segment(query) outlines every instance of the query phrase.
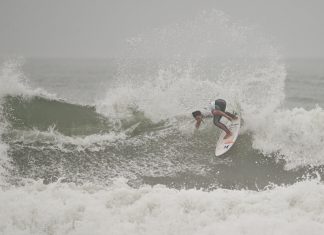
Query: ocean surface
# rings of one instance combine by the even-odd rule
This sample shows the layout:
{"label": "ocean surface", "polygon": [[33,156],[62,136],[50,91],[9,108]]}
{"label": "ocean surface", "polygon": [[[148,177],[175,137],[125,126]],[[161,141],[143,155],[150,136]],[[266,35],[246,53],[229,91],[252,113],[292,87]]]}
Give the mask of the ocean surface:
{"label": "ocean surface", "polygon": [[[112,59],[14,58],[1,58],[0,70],[0,234],[162,234],[323,234],[324,228],[324,65],[324,58],[283,58],[273,44],[253,30],[233,24],[220,12],[207,15],[203,15],[194,20],[129,39],[124,57]],[[221,158],[214,157],[215,146],[220,130],[213,125],[211,120],[206,119],[199,130],[195,130],[191,112],[205,107],[216,98],[226,99],[229,110],[240,112],[244,122],[238,140],[231,150]]]}

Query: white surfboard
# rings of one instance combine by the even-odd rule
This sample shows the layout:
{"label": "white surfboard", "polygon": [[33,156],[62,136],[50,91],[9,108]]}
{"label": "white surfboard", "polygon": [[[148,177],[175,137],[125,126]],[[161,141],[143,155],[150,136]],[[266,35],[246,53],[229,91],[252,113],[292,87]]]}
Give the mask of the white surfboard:
{"label": "white surfboard", "polygon": [[229,121],[225,124],[228,128],[233,134],[232,136],[226,139],[224,139],[224,136],[227,134],[222,130],[216,145],[215,154],[216,156],[220,156],[227,152],[234,144],[239,134],[240,128],[241,120],[240,116],[236,116],[239,117],[235,120],[231,121]]}

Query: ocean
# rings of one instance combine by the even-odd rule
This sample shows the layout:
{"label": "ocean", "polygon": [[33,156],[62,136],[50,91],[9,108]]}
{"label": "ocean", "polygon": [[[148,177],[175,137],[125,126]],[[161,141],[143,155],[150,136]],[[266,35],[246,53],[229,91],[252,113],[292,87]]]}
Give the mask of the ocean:
{"label": "ocean", "polygon": [[[128,40],[129,46],[124,57],[108,59],[20,58],[2,58],[0,72],[0,234],[241,234],[322,234],[324,227],[324,109],[324,58],[283,58],[271,43],[251,29],[232,25],[224,15],[218,12],[198,17],[192,22],[168,27]],[[241,134],[233,147],[224,157],[218,158],[214,156],[215,146],[220,130],[213,125],[211,120],[205,119],[200,129],[195,130],[191,112],[205,107],[216,98],[226,99],[229,110],[239,111],[243,119]]]}

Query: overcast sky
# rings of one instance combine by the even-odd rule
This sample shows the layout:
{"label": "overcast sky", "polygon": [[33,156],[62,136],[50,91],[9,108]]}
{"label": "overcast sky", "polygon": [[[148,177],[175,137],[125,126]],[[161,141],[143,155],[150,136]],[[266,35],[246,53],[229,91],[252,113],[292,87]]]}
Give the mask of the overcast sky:
{"label": "overcast sky", "polygon": [[246,25],[257,25],[262,33],[276,40],[281,49],[283,55],[287,57],[324,57],[324,0],[319,0],[0,0],[0,55],[44,56],[59,57],[111,57],[118,56],[124,44],[125,39],[183,20],[193,18],[204,10],[215,9],[221,10],[228,14],[234,21]]}

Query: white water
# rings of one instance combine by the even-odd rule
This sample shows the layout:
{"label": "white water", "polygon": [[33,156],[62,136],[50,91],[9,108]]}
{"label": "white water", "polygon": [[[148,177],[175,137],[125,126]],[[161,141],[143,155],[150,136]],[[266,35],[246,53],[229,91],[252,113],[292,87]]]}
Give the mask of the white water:
{"label": "white water", "polygon": [[44,144],[49,144],[53,149],[57,148],[63,152],[67,152],[71,151],[71,147],[66,147],[69,145],[73,145],[73,150],[81,151],[86,149],[92,151],[98,151],[102,148],[107,144],[125,140],[127,131],[117,133],[112,131],[108,133],[102,134],[94,134],[86,136],[66,136],[55,130],[55,125],[46,131],[40,131],[36,129],[26,131],[20,130],[14,133],[16,137],[12,136],[15,140],[22,143],[26,145],[31,144],[35,142],[40,141]]}
{"label": "white water", "polygon": [[324,164],[324,111],[321,107],[317,107],[308,111],[302,108],[295,108],[291,110],[278,110],[270,115],[262,124],[255,129],[253,147],[260,150],[266,154],[277,153],[287,161],[287,167],[291,168],[308,165],[316,166]]}
{"label": "white water", "polygon": [[21,69],[21,67],[24,62],[22,59],[12,59],[14,60],[9,60],[3,63],[0,67],[0,98],[6,95],[20,95],[26,97],[36,96],[36,95],[52,99],[58,98],[53,94],[51,94],[40,88],[34,88],[36,89],[31,88],[28,84],[28,80]]}
{"label": "white water", "polygon": [[[161,30],[130,40],[133,47],[132,56],[140,55],[147,57],[162,53],[162,57],[172,52],[172,63],[163,63],[155,72],[143,77],[138,74],[132,75],[132,70],[122,70],[116,86],[108,90],[106,97],[97,102],[97,110],[111,118],[124,118],[127,106],[136,106],[154,121],[185,115],[190,116],[191,110],[205,107],[212,99],[223,97],[230,103],[240,102],[246,129],[253,136],[253,147],[266,154],[276,154],[288,161],[288,167],[323,164],[324,111],[319,107],[307,111],[301,108],[285,109],[280,106],[284,99],[285,67],[275,49],[257,36],[253,30],[232,23],[226,16],[218,12],[210,15],[204,15],[192,22],[182,24]],[[324,185],[316,181],[304,181],[287,187],[283,186],[260,192],[241,190],[229,190],[219,189],[208,192],[193,189],[180,191],[160,186],[144,186],[138,189],[128,187],[123,180],[117,180],[114,185],[105,188],[94,185],[77,186],[73,184],[61,183],[44,184],[40,182],[32,182],[24,186],[16,187],[5,185],[1,182],[7,177],[6,167],[11,163],[7,156],[8,146],[0,141],[1,186],[0,199],[0,233],[5,234],[134,234],[295,234],[322,234],[324,227]],[[123,134],[95,135],[84,137],[67,137],[53,130],[42,132],[35,130],[22,134],[21,139],[24,143],[33,142],[39,134],[50,143],[60,146],[67,144],[78,145],[77,150],[87,148],[94,143],[103,144],[126,138]],[[30,96],[43,94],[42,90],[29,88],[23,74],[14,63],[8,62],[3,66],[0,76],[0,98],[7,94]],[[221,66],[217,73],[204,73],[199,60],[214,54],[221,55],[228,49],[233,56],[265,57],[264,60],[243,60],[239,63],[228,59]],[[5,131],[6,123],[1,120],[0,135]],[[137,77],[143,78],[144,82],[138,83]]]}
{"label": "white water", "polygon": [[[1,136],[4,131],[6,125],[1,119],[1,117],[0,118],[0,157],[0,186],[6,184],[5,181],[5,180],[8,176],[8,174],[7,169],[11,167],[10,164],[10,162],[7,155],[8,147],[8,145],[2,142],[2,136]],[[0,111],[0,115],[1,115],[1,111]],[[1,110],[1,106],[0,109]]]}
{"label": "white water", "polygon": [[[4,96],[9,94],[13,95],[29,93],[29,89],[23,84],[23,79],[24,81],[23,74],[17,70],[17,62],[8,61],[3,64],[0,69],[0,98],[4,97]],[[1,102],[0,105],[0,185],[6,185],[6,177],[8,177],[8,173],[7,170],[11,167],[9,159],[7,155],[8,145],[2,142],[2,135],[5,131],[7,126],[8,125],[3,117],[2,111],[3,113]]]}
{"label": "white water", "polygon": [[[121,68],[113,88],[108,89],[106,97],[96,103],[97,111],[107,116],[117,118],[125,117],[128,107],[136,107],[141,110],[154,121],[169,119],[183,115],[190,118],[192,111],[206,107],[212,100],[223,98],[228,102],[229,106],[239,104],[241,108],[244,121],[244,131],[251,133],[253,141],[253,147],[266,155],[279,157],[286,160],[288,168],[310,165],[324,165],[324,151],[322,147],[324,139],[324,111],[319,107],[308,111],[301,109],[286,109],[282,107],[285,97],[284,90],[287,73],[285,66],[276,49],[253,29],[241,26],[232,22],[227,16],[217,11],[203,14],[192,21],[182,23],[157,30],[149,34],[139,36],[130,41],[130,48],[126,55],[131,58],[160,57],[171,56],[170,60],[162,60],[154,72],[142,71],[142,73],[134,70],[134,60],[126,60]],[[225,51],[229,52],[235,59],[224,59],[217,62],[212,62],[211,56],[220,55]],[[208,73],[205,69],[213,71]],[[207,67],[205,63],[211,63]]]}
{"label": "white water", "polygon": [[[271,112],[280,105],[284,98],[284,83],[286,76],[286,70],[276,49],[253,29],[232,22],[228,16],[219,11],[210,11],[202,14],[192,20],[156,30],[149,34],[141,35],[129,41],[129,49],[124,53],[127,59],[123,60],[116,78],[115,86],[108,89],[106,97],[97,102],[97,111],[110,117],[124,115],[128,107],[137,107],[153,120],[157,121],[181,115],[188,115],[195,109],[201,109],[217,98],[225,98],[229,104],[239,103],[244,111],[244,116],[257,113],[263,115]],[[150,63],[151,58],[159,58],[155,70],[144,68],[140,72],[135,65],[142,63],[148,67],[153,67],[154,61]]]}
{"label": "white water", "polygon": [[38,95],[44,97],[55,100],[56,96],[48,93],[41,88],[33,89],[28,85],[28,81],[24,74],[21,70],[21,66],[24,60],[20,59],[15,59],[13,60],[9,60],[3,63],[0,68],[0,185],[6,185],[6,178],[10,177],[7,170],[11,168],[11,164],[9,159],[7,153],[9,146],[2,141],[2,134],[5,133],[6,129],[9,125],[4,118],[2,112],[2,102],[1,98],[5,97],[7,95],[11,95],[15,96],[19,95],[26,98]]}
{"label": "white water", "polygon": [[324,228],[324,185],[315,181],[306,181],[287,187],[277,187],[273,189],[259,192],[240,190],[242,191],[220,189],[209,192],[197,190],[175,190],[160,186],[151,187],[146,186],[136,189],[127,186],[123,180],[118,180],[109,188],[99,188],[93,185],[85,185],[81,187],[69,184],[54,183],[46,186],[39,182],[33,182],[24,187],[6,189],[0,193],[0,212],[0,231],[5,235],[42,234],[64,234],[68,235],[109,234],[113,235],[124,234],[189,234],[256,234],[271,234],[280,235],[293,234],[297,235],[302,234],[321,235]]}

